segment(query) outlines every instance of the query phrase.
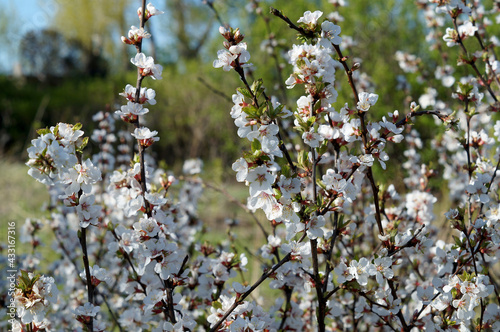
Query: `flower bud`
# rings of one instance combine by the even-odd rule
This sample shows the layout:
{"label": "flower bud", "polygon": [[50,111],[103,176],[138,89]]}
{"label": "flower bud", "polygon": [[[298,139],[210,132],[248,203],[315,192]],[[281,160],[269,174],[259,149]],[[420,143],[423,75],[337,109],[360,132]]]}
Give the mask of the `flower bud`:
{"label": "flower bud", "polygon": [[234,39],[236,43],[240,43],[244,38],[244,35],[238,30],[240,29],[236,29],[236,31],[234,33]]}

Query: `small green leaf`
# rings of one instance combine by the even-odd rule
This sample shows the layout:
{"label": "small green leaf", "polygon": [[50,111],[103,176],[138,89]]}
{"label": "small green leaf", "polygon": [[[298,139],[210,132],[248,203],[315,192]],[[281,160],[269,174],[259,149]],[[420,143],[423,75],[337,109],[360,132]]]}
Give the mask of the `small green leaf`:
{"label": "small green leaf", "polygon": [[284,107],[285,106],[280,104],[275,108],[272,107],[272,105],[269,105],[268,115],[271,120],[273,120],[284,114],[282,111]]}
{"label": "small green leaf", "polygon": [[329,142],[328,140],[324,140],[321,146],[317,149],[318,155],[322,155],[326,153],[328,149],[328,142]]}
{"label": "small green leaf", "polygon": [[260,151],[262,147],[260,141],[256,139],[255,138],[252,142],[251,146],[252,150],[252,152]]}
{"label": "small green leaf", "polygon": [[39,129],[36,131],[38,135],[43,135],[48,134],[50,133],[50,129],[46,127],[47,128],[43,128]]}
{"label": "small green leaf", "polygon": [[77,151],[79,152],[83,152],[83,149],[87,146],[89,139],[89,137],[84,137],[82,140],[81,144],[78,146]]}
{"label": "small green leaf", "polygon": [[222,309],[222,304],[218,301],[213,301],[212,303],[212,307],[216,309]]}
{"label": "small green leaf", "polygon": [[242,108],[242,111],[248,115],[248,117],[253,118],[251,119],[256,119],[260,118],[259,113],[259,111],[255,106],[249,105]]}
{"label": "small green leaf", "polygon": [[240,87],[236,89],[238,90],[237,91],[241,93],[241,94],[249,99],[252,99],[253,97],[250,91],[245,88],[241,87]]}

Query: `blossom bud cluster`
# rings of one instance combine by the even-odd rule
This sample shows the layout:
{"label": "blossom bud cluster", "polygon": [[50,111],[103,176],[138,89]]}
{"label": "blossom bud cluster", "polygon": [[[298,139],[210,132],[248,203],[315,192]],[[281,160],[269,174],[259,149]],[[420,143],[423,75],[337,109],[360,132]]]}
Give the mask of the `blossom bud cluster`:
{"label": "blossom bud cluster", "polygon": [[45,328],[48,322],[45,317],[51,305],[57,302],[58,293],[59,293],[52,277],[41,276],[25,271],[21,271],[21,274],[18,278],[18,285],[12,297],[16,308],[17,314],[23,325],[24,324],[35,324],[40,329]]}
{"label": "blossom bud cluster", "polygon": [[32,146],[28,149],[29,157],[27,164],[31,169],[27,172],[40,182],[48,185],[63,187],[63,193],[58,198],[63,199],[68,206],[75,206],[80,218],[80,225],[87,228],[89,224],[96,225],[102,209],[95,204],[95,198],[92,193],[92,186],[101,180],[101,172],[90,160],[80,161],[80,152],[87,143],[88,139],[82,139],[83,133],[80,129],[81,125],[74,126],[69,124],[59,123],[56,127],[39,131],[40,137],[32,141]]}
{"label": "blossom bud cluster", "polygon": [[233,68],[238,67],[244,68],[245,67],[249,67],[252,65],[248,62],[250,59],[250,54],[247,50],[247,44],[241,40],[245,37],[240,33],[239,29],[233,30],[228,30],[223,27],[220,27],[219,32],[223,35],[226,40],[224,43],[225,50],[219,50],[217,53],[218,59],[213,61],[213,65],[216,69],[222,67],[224,71],[229,71]]}

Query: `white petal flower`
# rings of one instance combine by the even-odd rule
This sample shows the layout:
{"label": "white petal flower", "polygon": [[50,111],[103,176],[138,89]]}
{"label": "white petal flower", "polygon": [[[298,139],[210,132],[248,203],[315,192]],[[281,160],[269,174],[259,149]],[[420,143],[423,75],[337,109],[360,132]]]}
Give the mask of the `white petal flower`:
{"label": "white petal flower", "polygon": [[317,24],[318,19],[322,16],[323,12],[319,11],[312,12],[310,11],[306,11],[303,15],[297,22],[299,23],[303,23],[307,25],[311,25],[313,26]]}

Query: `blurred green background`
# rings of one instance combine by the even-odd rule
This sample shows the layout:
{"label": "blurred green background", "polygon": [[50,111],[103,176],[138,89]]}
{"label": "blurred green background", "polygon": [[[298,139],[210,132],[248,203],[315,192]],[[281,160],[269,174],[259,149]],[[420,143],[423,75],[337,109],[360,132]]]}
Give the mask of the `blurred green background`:
{"label": "blurred green background", "polygon": [[[179,169],[184,159],[197,157],[204,160],[209,179],[218,184],[234,183],[234,173],[230,168],[232,163],[248,145],[248,141],[239,139],[229,113],[232,105],[230,98],[240,83],[235,73],[213,68],[212,63],[223,40],[218,31],[221,21],[239,29],[245,34],[253,65],[252,78],[263,78],[268,94],[277,96],[292,109],[301,89],[286,90],[279,86],[291,73],[291,67],[286,65],[286,52],[296,40],[296,34],[280,20],[269,13],[269,5],[279,9],[295,23],[308,10],[322,10],[325,17],[336,10],[343,20],[336,23],[341,26],[344,42],[351,36],[355,43],[344,52],[352,61],[361,62],[360,73],[366,74],[371,90],[381,96],[372,115],[374,120],[395,110],[406,113],[410,102],[419,98],[425,87],[433,85],[433,71],[443,58],[439,50],[430,51],[425,41],[425,22],[414,0],[399,0],[349,1],[348,7],[337,7],[327,0],[303,1],[276,0],[258,2],[263,15],[248,10],[255,2],[239,0],[222,0],[210,1],[215,11],[201,0],[156,0],[153,4],[166,13],[148,21],[146,28],[154,37],[144,42],[144,52],[164,67],[162,81],[145,80],[143,86],[155,89],[157,104],[148,107],[147,123],[152,130],[157,130],[161,139],[153,148],[154,155],[171,169]],[[0,13],[0,154],[4,162],[0,176],[7,177],[5,184],[22,177],[11,177],[7,168],[25,167],[26,149],[38,128],[54,125],[58,122],[81,123],[88,136],[95,125],[90,117],[101,110],[115,112],[125,100],[118,95],[128,83],[135,84],[136,73],[129,61],[136,49],[120,42],[120,35],[126,35],[131,25],[140,25],[136,13],[141,1],[121,0],[110,1],[82,0],[27,0],[22,2],[1,0],[5,10]],[[406,89],[401,89],[400,79],[402,74],[394,55],[399,49],[422,57],[420,72],[407,76]],[[345,75],[338,72],[339,98],[335,108],[340,109],[345,102],[353,103],[352,93],[345,86]],[[424,139],[433,135],[433,119],[418,119],[417,125]],[[391,175],[400,173],[403,154],[399,151],[392,151]],[[268,52],[262,41],[271,37],[278,45],[274,54]],[[440,88],[439,95],[449,95],[452,88]],[[424,153],[424,161],[434,158],[430,149]],[[39,196],[34,192],[27,194],[21,191],[22,197]],[[12,217],[1,210],[4,220]],[[27,187],[34,181],[26,176]],[[2,185],[3,192],[11,185]],[[277,68],[277,64],[282,66],[282,73]]]}
{"label": "blurred green background", "polygon": [[[0,39],[5,47],[2,52],[12,54],[0,77],[0,107],[1,111],[0,150],[2,154],[21,160],[25,158],[25,150],[36,129],[60,122],[82,122],[88,134],[93,127],[91,116],[100,110],[115,111],[124,100],[118,95],[127,83],[134,84],[136,74],[129,60],[135,52],[134,48],[120,42],[120,36],[125,35],[131,25],[139,25],[135,10],[141,2],[128,0],[102,1],[77,0],[67,1],[35,1],[38,10],[45,15],[46,25],[37,30],[29,30],[17,38],[17,45],[9,43],[11,36],[19,31],[18,18],[24,7],[13,1],[1,15]],[[153,4],[167,13],[148,21],[147,30],[153,32],[153,39],[144,41],[145,52],[164,66],[163,81],[145,80],[144,85],[156,89],[158,104],[150,107],[147,121],[154,130],[158,130],[161,140],[155,147],[155,153],[170,165],[191,157],[199,157],[207,161],[221,160],[220,164],[226,165],[236,158],[243,144],[235,135],[235,128],[228,114],[231,107],[230,97],[239,83],[235,73],[228,73],[212,68],[217,49],[222,48],[222,38],[217,31],[220,24],[209,7],[198,0],[159,1]],[[362,71],[370,76],[376,91],[381,97],[379,111],[383,113],[407,107],[406,93],[396,89],[397,75],[401,73],[393,54],[400,49],[415,53],[428,50],[421,43],[423,36],[422,24],[414,1],[377,0],[361,4],[356,1],[338,9],[345,21],[340,23],[343,36],[351,36],[356,42],[351,51],[351,57],[362,59]],[[247,11],[247,1],[226,1],[214,1],[213,5],[223,22],[239,28],[245,35],[255,68],[254,78],[262,77],[270,95],[277,95],[283,100],[282,93],[276,87],[278,80],[274,58],[261,47],[262,40],[269,36],[263,18]],[[287,62],[282,56],[295,41],[295,34],[283,22],[269,14],[269,4],[281,10],[295,22],[305,10],[323,10],[325,16],[336,9],[327,1],[276,1],[260,3],[264,16],[269,19],[269,26],[280,46],[278,60],[281,65]],[[287,90],[287,101],[292,101],[301,89]],[[353,101],[347,90],[340,98],[338,108],[346,101]],[[292,69],[286,66],[281,77],[286,80]],[[416,89],[416,97],[422,92]]]}

